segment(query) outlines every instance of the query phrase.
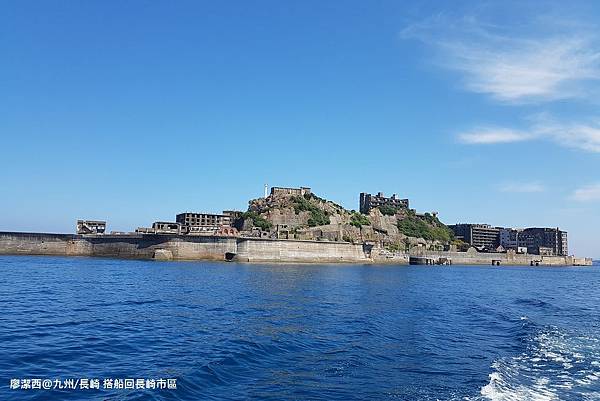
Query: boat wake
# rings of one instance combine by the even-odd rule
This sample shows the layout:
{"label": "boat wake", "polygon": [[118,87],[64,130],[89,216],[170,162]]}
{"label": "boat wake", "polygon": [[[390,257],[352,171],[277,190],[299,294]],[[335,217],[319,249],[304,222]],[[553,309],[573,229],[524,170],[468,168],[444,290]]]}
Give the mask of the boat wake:
{"label": "boat wake", "polygon": [[529,400],[533,401],[576,400],[589,401],[600,400],[600,339],[589,336],[568,334],[554,327],[547,327],[536,331],[525,339],[525,351],[516,356],[497,360],[492,364],[493,371],[489,374],[490,382],[481,388],[481,400],[504,401],[520,401]]}

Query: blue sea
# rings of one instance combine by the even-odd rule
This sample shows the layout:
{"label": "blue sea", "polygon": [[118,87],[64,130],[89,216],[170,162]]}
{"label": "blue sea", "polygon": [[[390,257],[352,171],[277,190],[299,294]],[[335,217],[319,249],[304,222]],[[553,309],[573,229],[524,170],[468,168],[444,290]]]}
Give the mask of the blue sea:
{"label": "blue sea", "polygon": [[[271,265],[198,262],[165,262],[80,258],[2,256],[0,264],[0,400],[516,400],[600,400],[600,266],[567,268],[467,266]],[[113,384],[132,379],[138,388],[102,388],[106,380]],[[152,384],[169,378],[172,388],[152,388]],[[41,382],[53,388],[30,388]],[[95,379],[101,388],[87,388]]]}

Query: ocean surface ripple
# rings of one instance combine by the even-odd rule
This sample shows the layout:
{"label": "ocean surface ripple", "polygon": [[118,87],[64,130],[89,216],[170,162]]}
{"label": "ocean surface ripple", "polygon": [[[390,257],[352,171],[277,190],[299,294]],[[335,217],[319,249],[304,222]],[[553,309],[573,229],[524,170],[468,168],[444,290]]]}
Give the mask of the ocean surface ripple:
{"label": "ocean surface ripple", "polygon": [[[0,261],[0,400],[430,400],[503,401],[600,400],[600,266],[573,268],[462,266],[435,267],[417,266],[264,265],[198,262],[162,262],[80,258],[1,256]],[[54,379],[103,378],[177,378],[177,389],[64,390],[10,389],[11,379]]]}

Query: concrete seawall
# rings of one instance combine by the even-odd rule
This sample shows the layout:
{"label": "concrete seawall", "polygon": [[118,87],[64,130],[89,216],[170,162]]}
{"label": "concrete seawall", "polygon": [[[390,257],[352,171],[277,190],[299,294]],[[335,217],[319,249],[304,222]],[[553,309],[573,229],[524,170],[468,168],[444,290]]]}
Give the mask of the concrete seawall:
{"label": "concrete seawall", "polygon": [[145,259],[153,259],[157,250],[169,251],[172,258],[178,260],[224,260],[224,255],[228,252],[236,252],[236,242],[234,238],[206,236],[189,236],[185,237],[173,235],[133,235],[113,236],[80,237],[77,241],[84,243],[89,243],[91,247],[89,256],[100,256]]}
{"label": "concrete seawall", "polygon": [[498,254],[470,252],[441,252],[422,251],[409,254],[403,253],[391,253],[375,248],[344,242],[282,240],[209,236],[153,235],[135,234],[113,235],[85,235],[11,232],[0,232],[0,254],[86,256],[144,259],[205,260],[233,260],[247,262],[352,263],[370,263],[409,264],[409,257],[426,258],[432,260],[449,260],[453,264],[482,265],[527,265],[536,264],[548,266],[581,265],[591,265],[591,259],[556,256],[523,255],[511,253]]}
{"label": "concrete seawall", "polygon": [[571,256],[545,256],[526,254],[502,253],[486,253],[464,252],[447,252],[441,251],[437,252],[427,251],[428,252],[415,253],[414,257],[424,257],[436,260],[441,259],[451,260],[452,264],[490,265],[494,264],[501,265],[523,265],[527,266],[531,265],[556,266],[574,265],[575,258]]}
{"label": "concrete seawall", "polygon": [[83,235],[61,234],[0,232],[0,254],[51,255],[74,256],[94,256],[139,259],[153,259],[157,250],[167,250],[173,259],[184,260],[224,260],[226,252],[236,252],[237,248],[236,238],[209,236],[191,236],[185,237],[174,235]]}
{"label": "concrete seawall", "polygon": [[331,242],[288,240],[254,239],[239,239],[237,246],[237,253],[234,260],[246,262],[299,262],[322,263],[351,262],[359,262],[368,263],[372,262],[363,249],[363,245],[358,245],[342,242]]}
{"label": "concrete seawall", "polygon": [[0,253],[5,254],[45,255],[76,255],[83,251],[78,250],[74,240],[76,236],[68,234],[36,233],[24,233],[0,232]]}

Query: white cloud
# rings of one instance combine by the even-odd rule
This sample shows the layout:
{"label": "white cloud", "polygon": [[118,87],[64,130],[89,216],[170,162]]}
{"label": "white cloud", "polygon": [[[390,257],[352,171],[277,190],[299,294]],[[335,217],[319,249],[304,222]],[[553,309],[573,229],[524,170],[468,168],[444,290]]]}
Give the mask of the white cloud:
{"label": "white cloud", "polygon": [[577,201],[585,202],[590,201],[600,201],[600,183],[594,183],[596,184],[591,184],[575,190],[570,198]]}
{"label": "white cloud", "polygon": [[486,144],[507,143],[525,141],[532,138],[531,134],[504,128],[482,128],[459,134],[458,139],[462,142],[468,144]]}
{"label": "white cloud", "polygon": [[[438,62],[444,67],[458,71],[463,75],[465,89],[477,93],[486,94],[503,103],[521,104],[526,103],[538,103],[561,99],[575,98],[598,103],[600,90],[600,36],[597,24],[591,25],[567,18],[563,15],[544,15],[538,12],[536,18],[514,18],[520,22],[512,21],[503,25],[485,23],[478,17],[449,18],[442,15],[437,15],[405,28],[400,35],[405,39],[417,39],[434,48],[439,55]],[[529,124],[518,128],[489,126],[459,133],[458,140],[463,143],[474,145],[509,143],[528,141],[549,141],[565,147],[596,153],[600,153],[600,120],[593,121],[588,117],[582,122],[556,122],[543,113],[534,116]]]}
{"label": "white cloud", "polygon": [[551,141],[562,146],[594,153],[600,153],[600,122],[594,122],[574,124],[563,123],[552,121],[545,117],[541,119],[537,117],[538,121],[531,125],[526,131],[522,131],[499,127],[489,127],[481,129],[476,129],[458,134],[458,140],[463,143],[468,144],[488,144],[507,143],[534,140],[542,140]]}
{"label": "white cloud", "polygon": [[569,38],[537,40],[506,39],[506,46],[498,46],[492,41],[468,45],[462,43],[445,46],[450,55],[449,66],[464,73],[466,88],[474,92],[488,94],[501,101],[509,102],[522,101],[545,101],[580,96],[583,92],[579,83],[600,78],[599,61],[599,53],[593,50],[587,40],[580,38]]}
{"label": "white cloud", "polygon": [[591,152],[600,153],[600,127],[587,125],[573,125],[575,126],[557,127],[552,133],[553,139],[559,143],[566,146]]}
{"label": "white cloud", "polygon": [[498,188],[501,192],[522,193],[537,193],[544,192],[546,189],[542,183],[536,182],[509,182],[503,184]]}
{"label": "white cloud", "polygon": [[444,67],[456,70],[463,74],[466,89],[478,93],[489,94],[494,98],[503,102],[535,102],[577,97],[585,95],[584,83],[600,80],[600,53],[596,46],[597,38],[590,34],[574,30],[554,36],[526,35],[517,36],[509,29],[499,33],[496,27],[484,25],[473,18],[468,18],[452,23],[439,17],[407,28],[402,33],[402,37],[418,39],[434,47],[440,54],[440,62]]}

